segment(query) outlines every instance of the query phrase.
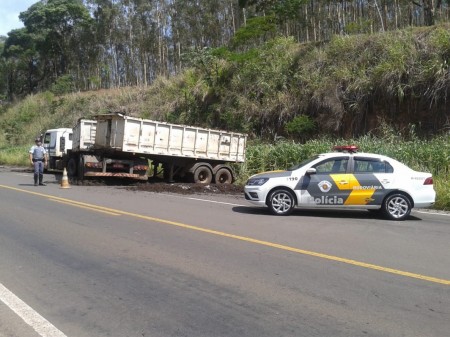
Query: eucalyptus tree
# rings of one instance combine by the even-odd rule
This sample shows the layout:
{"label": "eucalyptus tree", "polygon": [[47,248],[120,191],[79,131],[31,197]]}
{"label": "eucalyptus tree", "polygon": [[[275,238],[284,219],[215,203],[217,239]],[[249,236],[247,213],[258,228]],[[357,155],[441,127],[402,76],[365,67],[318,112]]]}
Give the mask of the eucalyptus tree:
{"label": "eucalyptus tree", "polygon": [[95,41],[98,52],[96,75],[99,87],[107,88],[114,87],[118,81],[117,60],[117,54],[116,47],[117,41],[120,37],[116,21],[119,14],[119,6],[114,1],[108,0],[91,0],[86,1],[86,5],[92,16],[94,21]]}
{"label": "eucalyptus tree", "polygon": [[172,0],[169,13],[170,17],[173,48],[177,65],[177,70],[181,69],[182,55],[193,50],[198,50],[204,48],[215,48],[227,45],[241,24],[240,10],[235,0],[222,0],[194,1]]}
{"label": "eucalyptus tree", "polygon": [[36,49],[36,43],[34,37],[24,28],[13,30],[9,32],[2,49],[2,70],[3,84],[6,95],[9,99],[13,99],[16,95],[28,94],[32,93],[39,89],[39,83],[42,77],[43,71],[40,66],[39,54]]}
{"label": "eucalyptus tree", "polygon": [[239,5],[247,11],[247,16],[265,16],[272,13],[277,17],[279,24],[279,30],[287,36],[294,36],[299,41],[321,41],[328,40],[335,34],[344,35],[358,33],[372,33],[403,28],[409,26],[431,26],[437,21],[448,21],[450,15],[449,0],[443,0],[239,0]]}
{"label": "eucalyptus tree", "polygon": [[86,5],[94,17],[95,22],[96,40],[101,50],[98,74],[104,87],[118,87],[126,85],[145,85],[156,77],[165,73],[167,57],[165,35],[167,24],[168,11],[165,0],[148,1],[144,0],[85,0]]}
{"label": "eucalyptus tree", "polygon": [[6,37],[0,35],[0,103],[6,98],[7,84],[6,86],[7,73],[6,60],[4,56],[2,56],[4,48],[4,43],[6,39]]}
{"label": "eucalyptus tree", "polygon": [[31,35],[35,44],[40,60],[44,64],[45,70],[45,80],[48,84],[54,81],[60,76],[70,74],[77,78],[80,74],[81,69],[85,64],[85,50],[86,45],[89,41],[92,20],[89,13],[82,0],[49,0],[37,2],[25,11],[21,13],[19,17],[23,22],[27,32]]}

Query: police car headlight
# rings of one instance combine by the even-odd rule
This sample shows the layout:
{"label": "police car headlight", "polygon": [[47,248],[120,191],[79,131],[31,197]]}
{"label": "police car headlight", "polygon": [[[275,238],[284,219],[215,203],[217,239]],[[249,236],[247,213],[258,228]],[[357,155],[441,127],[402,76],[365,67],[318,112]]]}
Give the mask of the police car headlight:
{"label": "police car headlight", "polygon": [[252,178],[247,181],[246,185],[251,186],[261,186],[266,183],[269,179],[270,178]]}

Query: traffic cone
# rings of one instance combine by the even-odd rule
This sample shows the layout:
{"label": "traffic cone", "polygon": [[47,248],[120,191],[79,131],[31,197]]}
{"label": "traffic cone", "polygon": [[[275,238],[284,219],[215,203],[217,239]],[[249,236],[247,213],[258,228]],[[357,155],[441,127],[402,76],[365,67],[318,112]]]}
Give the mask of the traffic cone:
{"label": "traffic cone", "polygon": [[60,188],[64,188],[65,189],[70,188],[70,186],[69,182],[66,168],[64,168],[62,180],[61,179],[61,184]]}

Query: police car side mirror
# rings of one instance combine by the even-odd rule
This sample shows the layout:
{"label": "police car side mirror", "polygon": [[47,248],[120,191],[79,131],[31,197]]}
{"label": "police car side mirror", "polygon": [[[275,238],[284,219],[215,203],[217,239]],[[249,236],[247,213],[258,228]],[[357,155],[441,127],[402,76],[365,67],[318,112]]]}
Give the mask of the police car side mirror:
{"label": "police car side mirror", "polygon": [[316,169],[314,168],[310,168],[306,170],[306,174],[308,175],[312,175],[317,173]]}

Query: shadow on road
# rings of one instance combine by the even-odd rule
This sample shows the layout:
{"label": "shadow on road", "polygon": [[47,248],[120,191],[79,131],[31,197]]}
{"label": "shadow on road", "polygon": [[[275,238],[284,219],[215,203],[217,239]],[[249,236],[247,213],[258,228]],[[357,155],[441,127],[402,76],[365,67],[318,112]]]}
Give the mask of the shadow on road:
{"label": "shadow on road", "polygon": [[[347,210],[325,209],[301,209],[297,208],[290,216],[295,216],[323,218],[355,219],[369,219],[386,221],[390,221],[381,214],[377,212],[373,212],[365,210]],[[238,206],[231,209],[237,213],[259,215],[264,215],[273,216],[267,207],[251,207]],[[412,215],[407,218],[408,221],[421,221],[422,219]]]}

